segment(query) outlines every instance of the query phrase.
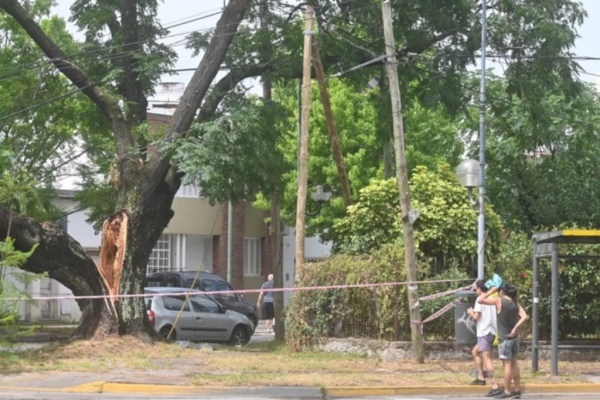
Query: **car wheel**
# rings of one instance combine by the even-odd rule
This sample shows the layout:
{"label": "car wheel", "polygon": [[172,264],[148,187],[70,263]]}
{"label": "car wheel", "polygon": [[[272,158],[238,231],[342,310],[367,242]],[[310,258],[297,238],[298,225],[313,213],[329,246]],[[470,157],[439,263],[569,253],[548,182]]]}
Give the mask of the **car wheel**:
{"label": "car wheel", "polygon": [[233,345],[240,347],[248,343],[249,339],[249,336],[247,330],[242,326],[236,326],[233,331],[232,334],[230,341],[230,344]]}
{"label": "car wheel", "polygon": [[249,315],[247,316],[251,323],[252,331],[254,333],[258,324],[258,320],[256,316],[254,315]]}
{"label": "car wheel", "polygon": [[177,341],[176,332],[174,328],[172,332],[169,336],[169,334],[171,331],[171,326],[165,326],[159,331],[159,335],[165,339],[171,341]]}

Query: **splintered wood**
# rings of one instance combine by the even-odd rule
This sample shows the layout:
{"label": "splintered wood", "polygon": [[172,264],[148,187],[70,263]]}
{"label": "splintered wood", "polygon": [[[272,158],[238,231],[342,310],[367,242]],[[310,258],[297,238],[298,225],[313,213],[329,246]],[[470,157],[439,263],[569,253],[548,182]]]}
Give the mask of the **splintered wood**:
{"label": "splintered wood", "polygon": [[[127,236],[128,217],[125,211],[121,211],[104,220],[102,232],[102,242],[98,266],[99,271],[105,282],[111,296],[115,296],[119,294],[120,276],[122,269]],[[117,299],[112,297],[111,301],[114,305]]]}

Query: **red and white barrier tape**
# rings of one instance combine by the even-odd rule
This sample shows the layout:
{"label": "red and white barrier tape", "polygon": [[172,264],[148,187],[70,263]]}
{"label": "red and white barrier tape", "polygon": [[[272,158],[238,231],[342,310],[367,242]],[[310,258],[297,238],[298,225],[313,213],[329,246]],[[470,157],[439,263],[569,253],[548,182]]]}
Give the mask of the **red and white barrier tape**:
{"label": "red and white barrier tape", "polygon": [[[99,295],[77,296],[72,295],[52,296],[12,297],[2,299],[8,301],[31,300],[37,301],[56,300],[80,300],[103,299],[133,298],[163,296],[181,296],[183,293],[191,295],[197,294],[212,295],[260,293],[262,289],[231,290],[233,291],[199,291],[190,289],[188,292],[174,292],[133,294],[107,295]],[[425,284],[440,283],[463,282],[467,279],[455,279],[453,280],[413,281],[360,284],[319,286],[283,288],[277,288],[269,289],[268,292],[307,291],[335,289],[360,288],[370,288],[392,286],[400,286],[414,284]],[[460,289],[445,292],[444,296]],[[430,298],[430,296],[425,296],[425,298]]]}

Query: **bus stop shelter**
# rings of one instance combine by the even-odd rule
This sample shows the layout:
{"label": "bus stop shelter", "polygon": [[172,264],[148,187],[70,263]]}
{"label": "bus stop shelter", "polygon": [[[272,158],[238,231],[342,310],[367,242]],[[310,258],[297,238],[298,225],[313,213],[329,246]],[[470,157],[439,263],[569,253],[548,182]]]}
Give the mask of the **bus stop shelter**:
{"label": "bus stop shelter", "polygon": [[559,254],[559,246],[563,247],[570,244],[600,244],[600,230],[567,230],[536,233],[533,237],[533,284],[532,319],[532,368],[534,372],[538,371],[539,361],[539,275],[539,259],[551,259],[551,371],[553,375],[558,375],[558,349],[581,349],[600,348],[600,346],[590,345],[558,345],[558,338],[559,286],[559,271],[558,267],[559,259],[600,259],[600,256],[585,255],[571,256]]}

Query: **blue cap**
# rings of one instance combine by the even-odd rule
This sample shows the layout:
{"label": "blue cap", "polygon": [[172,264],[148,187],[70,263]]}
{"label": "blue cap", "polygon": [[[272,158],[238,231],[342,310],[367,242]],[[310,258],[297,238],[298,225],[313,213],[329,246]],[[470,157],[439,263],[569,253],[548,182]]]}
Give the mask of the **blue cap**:
{"label": "blue cap", "polygon": [[502,279],[498,274],[494,273],[492,279],[488,280],[485,284],[488,289],[490,289],[493,287],[495,287],[500,288],[502,284],[503,280]]}

